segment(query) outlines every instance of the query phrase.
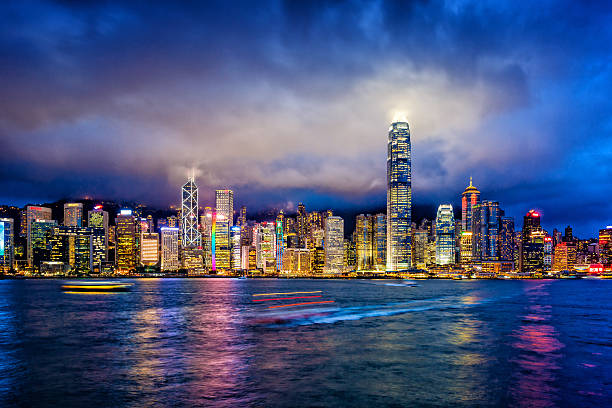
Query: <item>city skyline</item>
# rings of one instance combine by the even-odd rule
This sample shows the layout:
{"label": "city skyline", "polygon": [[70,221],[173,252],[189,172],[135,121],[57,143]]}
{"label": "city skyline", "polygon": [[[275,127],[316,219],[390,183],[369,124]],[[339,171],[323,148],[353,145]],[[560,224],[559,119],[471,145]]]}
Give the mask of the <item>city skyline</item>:
{"label": "city skyline", "polygon": [[385,171],[380,136],[398,113],[404,112],[411,127],[413,140],[413,204],[429,206],[456,202],[470,175],[487,198],[503,203],[507,214],[518,220],[532,207],[543,213],[548,227],[574,224],[577,234],[585,236],[610,223],[609,180],[612,147],[608,133],[610,69],[606,63],[612,41],[607,19],[611,10],[604,4],[583,5],[561,2],[535,6],[531,13],[520,12],[521,5],[510,3],[498,8],[485,3],[403,4],[393,3],[309,5],[271,2],[254,5],[234,3],[231,11],[182,5],[147,6],[109,2],[80,4],[43,2],[35,5],[8,2],[0,5],[7,21],[0,32],[0,48],[6,56],[0,81],[7,97],[0,115],[0,127],[6,159],[0,171],[0,203],[18,205],[89,196],[106,199],[136,201],[160,208],[177,203],[174,187],[194,166],[203,202],[213,203],[216,188],[231,188],[249,209],[292,208],[302,201],[314,208],[333,208],[356,213],[385,207]]}

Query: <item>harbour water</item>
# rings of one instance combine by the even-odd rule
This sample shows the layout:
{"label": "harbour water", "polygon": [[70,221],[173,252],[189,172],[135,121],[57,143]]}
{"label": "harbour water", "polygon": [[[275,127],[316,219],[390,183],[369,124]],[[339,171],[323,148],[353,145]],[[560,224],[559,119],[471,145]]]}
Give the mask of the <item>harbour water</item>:
{"label": "harbour water", "polygon": [[0,406],[105,406],[112,407],[173,406],[341,406],[362,407],[385,406],[458,406],[593,407],[612,406],[612,280],[506,281],[419,281],[416,287],[401,281],[354,280],[140,279],[127,293],[63,293],[60,280],[0,280]]}

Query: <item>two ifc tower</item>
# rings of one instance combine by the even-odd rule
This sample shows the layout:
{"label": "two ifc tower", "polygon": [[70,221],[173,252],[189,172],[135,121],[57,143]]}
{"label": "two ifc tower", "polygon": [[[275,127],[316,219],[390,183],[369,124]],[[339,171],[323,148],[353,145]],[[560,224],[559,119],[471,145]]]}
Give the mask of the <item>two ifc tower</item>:
{"label": "two ifc tower", "polygon": [[[391,124],[388,134],[387,167],[387,242],[386,265],[387,271],[408,271],[411,267],[411,213],[412,197],[411,174],[411,146],[409,124],[404,121],[396,121]],[[201,245],[201,235],[198,230],[198,191],[193,174],[182,188],[181,223],[181,237],[183,245],[197,247]],[[223,214],[231,219],[233,215],[233,205],[223,205],[229,214]],[[233,201],[233,197],[225,199],[220,201]],[[231,192],[231,190],[219,190],[222,191]]]}

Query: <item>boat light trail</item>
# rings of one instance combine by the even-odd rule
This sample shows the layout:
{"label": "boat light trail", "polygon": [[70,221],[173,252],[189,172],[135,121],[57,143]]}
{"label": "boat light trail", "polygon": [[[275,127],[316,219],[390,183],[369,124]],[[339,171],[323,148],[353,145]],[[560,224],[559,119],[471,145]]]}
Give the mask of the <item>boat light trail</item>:
{"label": "boat light trail", "polygon": [[323,296],[321,295],[316,295],[314,296],[308,296],[288,297],[275,298],[263,299],[255,299],[252,301],[256,302],[273,301],[281,300],[300,299],[315,298],[319,298]]}
{"label": "boat light trail", "polygon": [[251,296],[264,296],[283,295],[302,294],[306,294],[321,293],[322,291],[318,290],[320,291],[301,292],[295,292],[275,293],[268,293],[254,294]]}
{"label": "boat light trail", "polygon": [[284,305],[269,306],[268,308],[279,308],[295,306],[308,305],[315,304],[334,303],[334,301],[319,301],[315,302],[309,302],[299,303]]}

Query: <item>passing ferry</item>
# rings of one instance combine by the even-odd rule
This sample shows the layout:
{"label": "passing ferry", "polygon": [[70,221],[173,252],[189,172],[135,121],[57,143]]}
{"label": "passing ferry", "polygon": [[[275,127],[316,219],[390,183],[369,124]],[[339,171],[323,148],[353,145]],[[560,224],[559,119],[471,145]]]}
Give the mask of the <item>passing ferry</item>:
{"label": "passing ferry", "polygon": [[130,283],[113,281],[73,281],[71,282],[67,282],[61,286],[63,291],[70,292],[87,292],[91,293],[102,292],[129,292],[134,284]]}

